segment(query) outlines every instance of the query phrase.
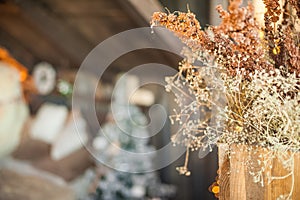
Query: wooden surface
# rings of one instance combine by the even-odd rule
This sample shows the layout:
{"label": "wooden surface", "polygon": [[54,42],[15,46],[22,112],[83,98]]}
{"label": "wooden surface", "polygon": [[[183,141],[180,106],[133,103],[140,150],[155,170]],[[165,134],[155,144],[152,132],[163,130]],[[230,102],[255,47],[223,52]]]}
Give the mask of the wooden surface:
{"label": "wooden surface", "polygon": [[220,194],[222,194],[219,198],[220,200],[224,200],[229,199],[230,195],[230,178],[229,180],[230,165],[229,158],[227,153],[228,149],[228,145],[222,144],[220,144],[219,147],[219,153],[218,157],[219,165],[219,170],[220,188]]}
{"label": "wooden surface", "polygon": [[[300,154],[299,152],[294,155],[294,176],[288,176],[287,178],[274,180],[268,185],[267,174],[270,174],[275,177],[280,177],[284,176],[290,172],[284,168],[281,161],[277,158],[270,160],[266,160],[267,156],[270,152],[268,150],[261,148],[254,148],[254,150],[250,152],[246,151],[246,146],[240,145],[233,145],[229,147],[223,144],[219,146],[219,156],[220,190],[220,200],[276,200],[281,195],[285,195],[290,193],[292,186],[292,182],[294,181],[294,186],[292,197],[291,199],[296,200],[300,199],[300,190],[298,189],[300,185]],[[267,163],[265,171],[262,174],[264,187],[259,184],[254,182],[254,177],[249,174],[249,167],[245,164],[248,162],[252,162],[252,171],[257,171],[260,167],[255,164],[259,158]],[[226,154],[230,148],[230,154]]]}

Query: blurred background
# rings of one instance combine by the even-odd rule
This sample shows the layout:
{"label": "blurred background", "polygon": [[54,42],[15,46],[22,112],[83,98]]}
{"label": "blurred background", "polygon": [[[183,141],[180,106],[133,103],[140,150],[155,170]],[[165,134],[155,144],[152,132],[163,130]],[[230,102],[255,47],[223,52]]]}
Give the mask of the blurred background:
{"label": "blurred background", "polygon": [[[182,11],[187,12],[188,8],[195,13],[203,28],[210,24],[218,24],[218,16],[214,8],[218,4],[227,5],[225,0],[188,0],[184,1],[148,0],[0,0],[0,123],[0,155],[1,159],[0,184],[0,198],[5,200],[26,199],[135,199],[209,200],[215,198],[208,188],[214,182],[217,175],[217,149],[203,159],[199,159],[197,151],[191,154],[189,164],[191,176],[180,176],[175,168],[184,164],[184,154],[175,162],[153,174],[154,185],[158,182],[164,190],[152,193],[146,183],[141,183],[142,187],[133,187],[139,185],[131,175],[119,173],[100,165],[81,144],[89,145],[96,151],[103,151],[103,141],[99,136],[99,129],[90,123],[82,110],[74,110],[71,105],[73,85],[77,71],[85,58],[93,48],[106,39],[120,32],[140,27],[149,27],[152,13],[158,11]],[[111,95],[118,77],[136,66],[149,63],[161,63],[176,69],[181,58],[173,53],[155,49],[144,49],[130,52],[116,59],[107,69],[99,81],[87,75],[82,91],[83,103],[85,93],[92,92],[88,86],[96,81],[98,85],[95,100],[96,115],[101,126],[114,124],[110,114]],[[175,108],[174,95],[165,92],[164,86],[149,85],[142,88],[147,91],[136,97],[135,106],[138,118],[149,118],[148,111],[152,104],[162,104],[170,116]],[[170,142],[170,136],[177,130],[167,121],[163,128],[141,148],[145,149],[149,147],[158,149]],[[83,123],[76,128],[83,132],[81,143],[74,135],[75,126],[72,116]],[[105,189],[104,184],[113,185],[118,182],[127,192],[120,194],[109,187]],[[106,192],[112,190],[119,197],[104,197]],[[128,85],[143,77],[134,77],[123,84]],[[125,176],[126,180],[133,180],[124,186],[124,180],[115,178]],[[115,129],[111,127],[107,131],[114,134]],[[118,145],[122,147],[122,141],[117,141]],[[148,99],[142,98],[147,93]],[[125,197],[134,193],[133,197]]]}

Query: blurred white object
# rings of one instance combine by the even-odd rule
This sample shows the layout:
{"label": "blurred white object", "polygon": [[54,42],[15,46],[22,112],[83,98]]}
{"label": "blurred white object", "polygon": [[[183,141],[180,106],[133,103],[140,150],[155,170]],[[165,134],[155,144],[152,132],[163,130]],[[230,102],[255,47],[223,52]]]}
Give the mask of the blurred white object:
{"label": "blurred white object", "polygon": [[113,99],[115,103],[122,105],[128,105],[130,100],[130,99],[134,93],[139,87],[139,80],[137,76],[126,74],[119,74],[117,78],[117,81],[113,91]]}
{"label": "blurred white object", "polygon": [[98,151],[102,151],[108,147],[109,143],[107,139],[105,137],[101,136],[98,136],[94,138],[93,143],[93,148],[94,148]]}
{"label": "blurred white object", "polygon": [[47,143],[52,144],[55,140],[61,131],[68,116],[68,111],[67,107],[48,103],[45,103],[40,107],[31,127],[30,133],[33,138],[36,139],[43,141]]}
{"label": "blurred white object", "polygon": [[134,185],[131,189],[131,193],[134,198],[138,198],[139,199],[145,196],[146,192],[146,190],[144,186],[140,185]]}
{"label": "blurred white object", "polygon": [[139,77],[138,77],[134,75],[124,74],[126,75],[119,75],[119,77],[113,92],[114,97],[114,101],[118,104],[124,104],[126,105],[131,104],[143,106],[149,106],[153,105],[155,101],[155,97],[152,91],[144,88],[141,88]]}
{"label": "blurred white object", "polygon": [[6,64],[0,61],[0,123],[0,158],[12,152],[19,143],[20,135],[23,125],[28,115],[28,110],[22,98],[22,94],[21,85],[19,79],[19,75],[18,71],[10,67]]}
{"label": "blurred white object", "polygon": [[146,106],[150,106],[154,104],[155,102],[155,97],[152,91],[145,89],[138,89],[132,96],[130,99],[130,103],[136,105]]}
{"label": "blurred white object", "polygon": [[86,131],[86,122],[82,117],[78,111],[72,111],[67,123],[53,143],[51,150],[51,158],[54,160],[59,160],[66,157],[76,151],[83,147],[87,142],[88,140],[88,135]]}
{"label": "blurred white object", "polygon": [[33,76],[34,82],[37,89],[40,94],[45,95],[50,94],[48,93],[52,92],[55,87],[56,83],[56,72],[52,65],[46,62],[41,62],[34,67]]}

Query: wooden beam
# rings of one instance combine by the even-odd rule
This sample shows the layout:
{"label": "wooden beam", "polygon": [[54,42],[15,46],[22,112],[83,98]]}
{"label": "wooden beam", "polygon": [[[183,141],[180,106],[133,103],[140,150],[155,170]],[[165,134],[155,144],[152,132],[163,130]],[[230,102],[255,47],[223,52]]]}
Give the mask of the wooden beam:
{"label": "wooden beam", "polygon": [[154,12],[162,11],[164,10],[162,6],[158,0],[148,0],[144,1],[140,0],[127,0],[136,10],[148,23],[150,21],[152,16]]}
{"label": "wooden beam", "polygon": [[117,0],[119,4],[120,4],[122,8],[137,26],[137,27],[146,26],[150,23],[149,22],[137,12],[136,8],[130,3],[129,4],[128,0]]}
{"label": "wooden beam", "polygon": [[47,38],[53,42],[58,49],[58,50],[64,52],[78,67],[90,51],[94,46],[82,35],[74,28],[65,23],[64,19],[58,18],[45,9],[36,1],[29,0],[27,1],[18,1],[16,6],[20,7],[22,17],[29,22]]}
{"label": "wooden beam", "polygon": [[34,56],[30,50],[25,47],[18,41],[9,34],[2,30],[0,26],[0,46],[2,46],[8,50],[12,55],[15,58],[28,68],[31,69],[36,62],[37,61],[35,56]]}
{"label": "wooden beam", "polygon": [[124,12],[121,11],[119,7],[118,2],[114,0],[87,0],[89,1],[83,0],[62,0],[64,1],[58,0],[43,0],[43,2],[44,2],[52,8],[54,13],[60,16],[72,17],[77,18],[96,18],[119,17],[126,17]]}
{"label": "wooden beam", "polygon": [[[133,21],[135,21],[139,26],[146,27],[150,27],[150,24],[151,18],[154,12],[163,12],[164,10],[163,6],[161,4],[158,0],[144,0],[146,1],[140,0],[119,0],[120,5],[124,8]],[[161,39],[159,42],[158,40],[155,42],[164,43],[162,46],[166,45],[170,47],[171,49],[176,50],[181,49],[182,47],[182,43],[177,40],[176,40],[168,35],[165,35],[165,33],[155,32]],[[173,65],[174,61],[174,57],[173,56],[165,55],[161,55],[160,58],[166,60]],[[156,41],[151,41],[154,42]]]}
{"label": "wooden beam", "polygon": [[157,0],[118,0],[119,3],[131,18],[140,26],[149,26],[149,23],[151,19],[151,17],[154,12],[163,11],[163,8],[159,1]]}
{"label": "wooden beam", "polygon": [[[24,47],[32,54],[37,58],[37,60],[50,62],[56,66],[60,66],[68,62],[68,58],[62,53],[54,46],[50,44],[44,36],[40,34],[29,24],[20,17],[12,17],[8,18],[0,17],[0,26],[3,32],[8,33],[4,37],[8,38],[8,35],[11,40],[0,42],[5,46],[14,54],[15,50],[20,46]],[[20,44],[14,47],[14,42]],[[12,41],[13,43],[8,43]]]}

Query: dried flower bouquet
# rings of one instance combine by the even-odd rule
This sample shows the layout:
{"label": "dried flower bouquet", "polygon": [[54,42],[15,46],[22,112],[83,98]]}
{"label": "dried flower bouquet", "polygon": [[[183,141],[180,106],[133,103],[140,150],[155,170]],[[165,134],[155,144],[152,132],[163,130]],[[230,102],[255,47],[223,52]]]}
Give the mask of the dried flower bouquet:
{"label": "dried flower bouquet", "polygon": [[[180,124],[180,130],[171,137],[174,144],[184,144],[187,148],[187,157],[184,166],[177,168],[180,174],[191,175],[187,165],[189,151],[199,150],[199,154],[203,156],[207,152],[211,151],[214,144],[241,145],[246,146],[247,152],[252,152],[259,147],[268,149],[269,153],[259,160],[245,160],[245,164],[255,181],[263,185],[272,181],[275,177],[271,174],[265,177],[261,175],[270,165],[269,161],[275,158],[280,160],[285,169],[290,170],[286,177],[293,176],[293,155],[300,151],[300,39],[299,25],[300,11],[300,1],[294,0],[262,0],[265,5],[264,25],[260,26],[254,16],[254,6],[250,3],[245,7],[241,7],[242,0],[231,0],[227,11],[220,6],[216,7],[222,20],[218,26],[210,26],[203,31],[194,14],[189,11],[185,13],[177,11],[173,13],[154,13],[151,22],[151,26],[163,26],[176,34],[188,47],[182,50],[185,58],[179,65],[179,72],[172,77],[166,77],[167,84],[166,89],[175,93],[179,108],[174,115],[170,116],[171,122]],[[292,198],[293,188],[289,194],[282,194],[279,198],[286,199]],[[228,156],[233,153],[229,147]]]}

